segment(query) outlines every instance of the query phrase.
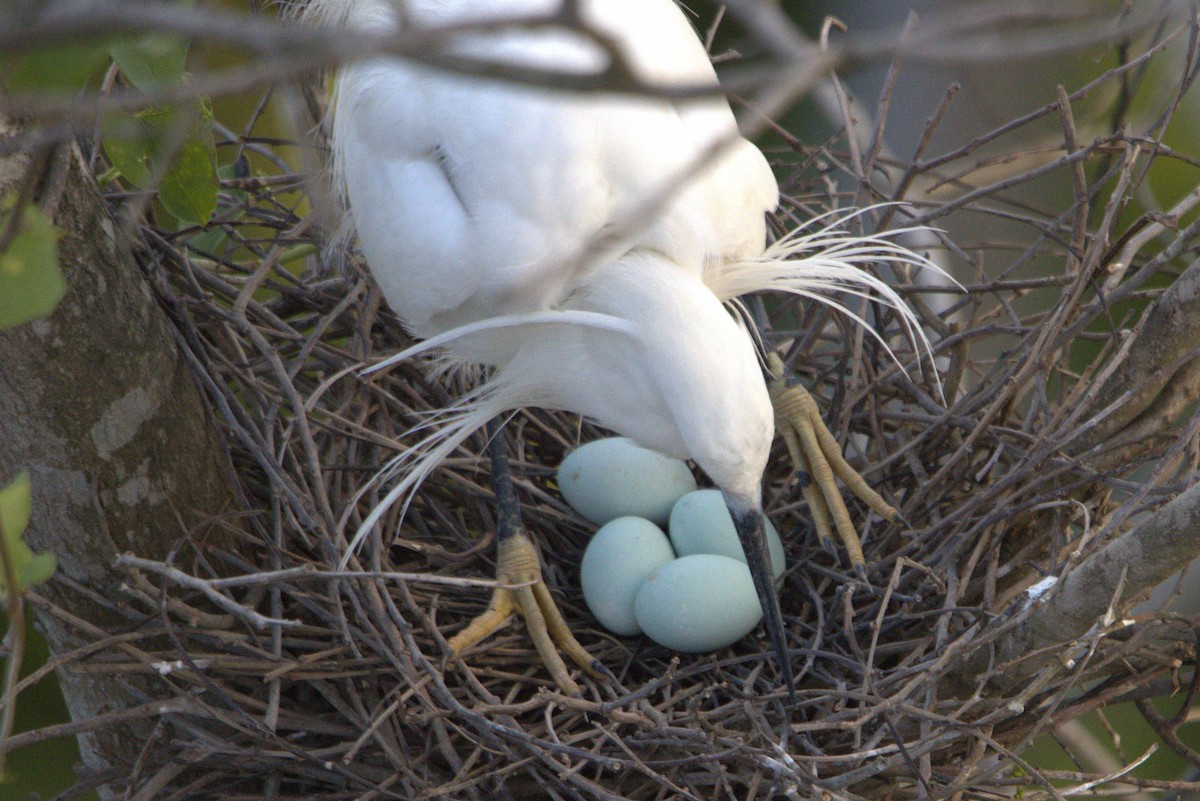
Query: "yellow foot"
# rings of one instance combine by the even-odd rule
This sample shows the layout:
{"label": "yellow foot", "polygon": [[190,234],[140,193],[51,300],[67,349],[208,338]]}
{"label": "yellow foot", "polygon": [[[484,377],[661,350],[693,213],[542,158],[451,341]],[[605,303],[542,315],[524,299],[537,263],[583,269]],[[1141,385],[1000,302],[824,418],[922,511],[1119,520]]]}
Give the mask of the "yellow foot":
{"label": "yellow foot", "polygon": [[784,438],[796,469],[820,539],[825,547],[832,548],[831,520],[848,552],[853,567],[861,573],[865,572],[865,562],[859,537],[851,522],[847,508],[834,480],[835,474],[865,503],[890,522],[902,522],[902,516],[867,484],[865,480],[847,463],[836,440],[824,424],[817,406],[811,395],[800,385],[789,385],[782,361],[776,353],[769,353],[768,368],[773,376],[768,387],[775,413],[776,429]]}
{"label": "yellow foot", "polygon": [[543,580],[538,554],[525,533],[520,530],[500,542],[498,548],[497,579],[502,585],[494,591],[486,611],[474,619],[448,642],[456,656],[499,629],[515,613],[523,616],[538,653],[561,690],[568,695],[581,696],[580,687],[571,677],[560,653],[559,648],[594,678],[604,679],[605,671],[601,663],[590,655],[574,637]]}

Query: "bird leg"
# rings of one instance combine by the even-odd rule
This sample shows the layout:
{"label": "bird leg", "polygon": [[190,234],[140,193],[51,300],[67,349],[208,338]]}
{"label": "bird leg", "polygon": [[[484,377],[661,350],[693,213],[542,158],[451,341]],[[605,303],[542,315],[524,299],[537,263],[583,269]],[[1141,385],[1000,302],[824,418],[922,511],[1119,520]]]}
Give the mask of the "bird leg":
{"label": "bird leg", "polygon": [[508,466],[507,445],[498,425],[494,420],[488,427],[492,485],[496,494],[498,511],[496,576],[500,586],[495,589],[487,609],[449,640],[450,649],[457,655],[494,633],[515,613],[523,616],[538,653],[563,693],[576,696],[581,694],[579,686],[570,676],[559,649],[595,678],[604,678],[604,669],[600,662],[591,656],[574,637],[543,580],[539,556],[522,523],[519,502],[516,496]]}
{"label": "bird leg", "polygon": [[847,549],[852,565],[861,577],[865,572],[865,561],[860,539],[852,523],[845,503],[834,479],[835,474],[868,506],[889,521],[902,522],[900,513],[871,488],[844,458],[839,445],[824,423],[814,399],[801,385],[788,380],[782,361],[776,353],[769,353],[768,368],[772,375],[768,388],[774,409],[776,429],[784,438],[823,546],[833,551],[832,528],[836,528],[839,537]]}

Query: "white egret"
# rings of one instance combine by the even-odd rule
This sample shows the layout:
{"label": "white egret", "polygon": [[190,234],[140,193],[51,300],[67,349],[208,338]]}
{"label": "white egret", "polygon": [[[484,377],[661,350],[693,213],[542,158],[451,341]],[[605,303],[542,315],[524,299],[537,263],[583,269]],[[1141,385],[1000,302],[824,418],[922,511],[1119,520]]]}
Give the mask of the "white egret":
{"label": "white egret", "polygon": [[[390,503],[406,500],[432,468],[472,433],[509,411],[530,405],[578,413],[662,453],[693,460],[722,491],[744,545],[785,684],[792,688],[785,633],[764,539],[761,483],[777,418],[799,470],[817,481],[806,490],[824,540],[829,537],[829,511],[858,566],[863,559],[832,471],[883,516],[898,515],[848,467],[806,393],[777,379],[769,392],[747,318],[736,313],[736,297],[751,291],[777,290],[813,296],[828,289],[870,294],[904,310],[894,292],[858,267],[869,260],[928,264],[882,236],[852,237],[826,219],[765,250],[765,214],[777,205],[778,187],[764,155],[740,135],[728,103],[719,95],[700,101],[604,93],[579,94],[452,74],[398,58],[376,56],[342,66],[334,79],[331,128],[333,171],[366,261],[388,303],[422,344],[403,355],[436,347],[447,365],[485,365],[489,378],[427,428],[425,439],[393,460],[384,475],[396,483],[352,539],[351,553]],[[449,38],[446,53],[524,67],[592,74],[608,64],[611,45],[639,78],[656,85],[716,85],[717,77],[698,37],[672,0],[584,0],[572,5],[599,39],[563,28],[476,25]],[[456,653],[482,640],[516,611],[524,616],[541,656],[564,691],[579,692],[554,643],[591,674],[601,668],[572,636],[543,582],[537,553],[520,526],[499,438],[493,435],[492,462],[501,506],[497,574],[501,586],[486,612],[450,641]],[[561,0],[311,0],[305,13],[309,20],[378,33],[555,13]]]}

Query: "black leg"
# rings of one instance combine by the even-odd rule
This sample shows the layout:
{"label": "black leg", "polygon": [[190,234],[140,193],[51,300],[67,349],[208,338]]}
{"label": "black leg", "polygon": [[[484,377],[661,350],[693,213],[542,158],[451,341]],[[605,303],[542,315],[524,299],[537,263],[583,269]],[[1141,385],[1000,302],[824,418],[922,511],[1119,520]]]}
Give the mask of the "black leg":
{"label": "black leg", "polygon": [[493,419],[487,423],[487,432],[489,439],[487,450],[489,455],[491,483],[496,496],[497,516],[497,538],[498,544],[515,536],[525,536],[519,501],[515,492],[508,460],[508,443],[503,430],[503,423],[498,419]]}
{"label": "black leg", "polygon": [[578,685],[570,676],[558,649],[563,651],[595,678],[603,678],[607,671],[575,639],[542,579],[539,557],[524,528],[507,458],[508,448],[499,420],[488,423],[490,472],[497,503],[497,579],[500,585],[493,593],[487,610],[473,620],[449,641],[452,651],[460,653],[481,641],[499,628],[516,612],[524,617],[529,633],[544,663],[563,692],[572,695],[581,695]]}

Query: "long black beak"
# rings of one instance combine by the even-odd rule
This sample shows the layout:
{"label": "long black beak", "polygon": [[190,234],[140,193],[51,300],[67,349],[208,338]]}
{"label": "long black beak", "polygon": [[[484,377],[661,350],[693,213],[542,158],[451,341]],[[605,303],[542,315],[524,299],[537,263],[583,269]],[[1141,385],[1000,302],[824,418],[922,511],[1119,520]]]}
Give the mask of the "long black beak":
{"label": "long black beak", "polygon": [[755,500],[750,503],[726,495],[726,502],[750,570],[751,575],[764,615],[766,628],[781,669],[782,678],[791,699],[795,699],[794,679],[788,654],[779,598],[776,590],[765,531],[764,516],[759,503]]}

